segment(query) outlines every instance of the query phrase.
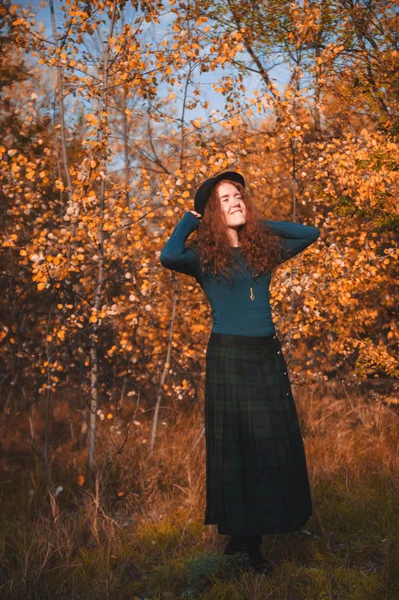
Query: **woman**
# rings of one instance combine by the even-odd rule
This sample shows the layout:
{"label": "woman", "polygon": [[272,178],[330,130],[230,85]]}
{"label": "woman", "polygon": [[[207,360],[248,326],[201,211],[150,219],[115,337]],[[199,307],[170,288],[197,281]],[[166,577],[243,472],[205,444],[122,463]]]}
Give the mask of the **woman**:
{"label": "woman", "polygon": [[[293,222],[259,219],[245,188],[245,180],[240,173],[229,171],[207,179],[195,193],[194,210],[186,212],[161,251],[160,260],[164,267],[193,276],[202,287],[212,307],[213,325],[206,351],[205,403],[206,471],[206,508],[204,524],[217,524],[219,534],[231,534],[224,553],[242,552],[249,566],[262,573],[269,567],[260,551],[262,534],[288,533],[300,529],[313,513],[304,448],[284,355],[273,324],[269,299],[269,287],[272,270],[316,241],[320,234],[319,228]],[[185,245],[188,236],[198,228],[196,243]]]}

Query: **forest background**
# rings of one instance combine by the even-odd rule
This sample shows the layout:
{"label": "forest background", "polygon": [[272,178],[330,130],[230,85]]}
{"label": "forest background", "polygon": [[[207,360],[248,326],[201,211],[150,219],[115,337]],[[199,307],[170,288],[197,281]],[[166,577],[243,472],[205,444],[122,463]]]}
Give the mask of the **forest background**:
{"label": "forest background", "polygon": [[[171,273],[159,264],[160,251],[183,212],[193,209],[193,193],[204,179],[227,169],[242,172],[263,218],[296,221],[321,228],[319,242],[279,268],[272,278],[271,297],[275,325],[283,346],[310,456],[312,436],[341,435],[346,426],[353,436],[354,423],[376,432],[394,435],[398,413],[398,283],[399,85],[398,10],[396,2],[339,0],[289,2],[278,0],[256,3],[247,0],[138,2],[50,0],[37,6],[0,1],[2,60],[0,66],[1,289],[0,310],[1,460],[5,479],[1,498],[12,505],[19,474],[28,475],[23,503],[36,508],[32,533],[44,517],[58,523],[62,502],[87,515],[91,542],[100,546],[101,535],[115,543],[106,514],[120,515],[136,524],[145,517],[156,524],[177,505],[190,505],[188,524],[200,520],[204,497],[203,396],[205,349],[211,326],[210,308],[199,285],[189,276]],[[37,557],[36,577],[46,577],[48,563]],[[273,69],[281,65],[287,74],[283,85],[275,80]],[[388,472],[398,474],[389,443]],[[314,463],[313,482],[329,469]],[[345,437],[344,463],[354,448]],[[4,571],[9,586],[11,568],[7,561]]]}

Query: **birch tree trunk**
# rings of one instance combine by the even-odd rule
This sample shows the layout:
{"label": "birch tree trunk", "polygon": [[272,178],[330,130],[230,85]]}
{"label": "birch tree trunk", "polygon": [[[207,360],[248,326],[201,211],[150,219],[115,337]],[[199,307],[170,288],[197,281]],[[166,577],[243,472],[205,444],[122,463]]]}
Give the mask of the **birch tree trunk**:
{"label": "birch tree trunk", "polygon": [[[64,97],[63,84],[63,76],[61,62],[58,59],[57,66],[57,98],[60,120],[60,140],[63,165],[68,188],[68,197],[71,202],[72,200],[72,184],[68,161],[67,150],[65,124]],[[59,54],[59,42],[56,26],[54,4],[54,0],[49,0],[49,4],[51,16],[51,21],[54,43],[57,54]]]}
{"label": "birch tree trunk", "polygon": [[[90,410],[88,440],[88,465],[90,470],[94,469],[96,446],[96,429],[98,402],[98,334],[97,336],[98,327],[97,320],[93,326],[93,331],[90,337],[90,360],[91,364],[90,379]],[[104,212],[107,158],[105,152],[102,158],[102,176],[100,186],[100,224],[98,228],[98,256],[99,254],[98,267],[97,282],[94,301],[95,314],[98,314],[102,300],[102,290],[104,279],[104,233],[102,229],[102,220]],[[110,45],[109,41],[113,34],[116,15],[116,0],[113,1],[112,13],[108,35],[103,54],[103,75],[102,88],[101,109],[100,113],[107,115],[108,103],[108,76]],[[108,135],[108,131],[102,130],[102,137]]]}
{"label": "birch tree trunk", "polygon": [[161,404],[163,392],[163,387],[165,383],[170,364],[174,326],[175,322],[176,308],[179,290],[178,289],[178,284],[173,273],[172,274],[172,278],[175,283],[175,291],[173,299],[172,313],[171,318],[169,336],[166,358],[160,380],[155,407],[150,442],[150,455],[153,455],[154,446],[158,421],[159,409]]}

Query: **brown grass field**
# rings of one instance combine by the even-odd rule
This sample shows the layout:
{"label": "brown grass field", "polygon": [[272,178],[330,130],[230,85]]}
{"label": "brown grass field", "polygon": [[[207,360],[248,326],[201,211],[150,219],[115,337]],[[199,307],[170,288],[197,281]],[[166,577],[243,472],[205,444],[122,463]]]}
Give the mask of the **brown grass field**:
{"label": "brown grass field", "polygon": [[202,405],[193,403],[189,410],[162,411],[154,457],[149,456],[148,447],[152,411],[126,413],[120,421],[105,419],[99,428],[97,472],[93,477],[81,469],[86,459],[86,450],[77,448],[61,428],[67,405],[60,401],[55,412],[52,434],[51,480],[47,478],[41,462],[31,451],[28,422],[23,414],[3,416],[2,478],[0,488],[1,517],[0,596],[3,600],[64,599],[162,600],[167,599],[237,600],[399,600],[399,419],[397,394],[381,396],[369,391],[351,391],[339,385],[332,388],[293,389],[304,440],[315,512],[302,530],[292,535],[263,536],[263,552],[273,561],[274,571],[266,577],[246,570],[237,557],[225,557],[222,553],[228,537],[217,535],[216,526],[202,525],[205,502],[205,448]]}

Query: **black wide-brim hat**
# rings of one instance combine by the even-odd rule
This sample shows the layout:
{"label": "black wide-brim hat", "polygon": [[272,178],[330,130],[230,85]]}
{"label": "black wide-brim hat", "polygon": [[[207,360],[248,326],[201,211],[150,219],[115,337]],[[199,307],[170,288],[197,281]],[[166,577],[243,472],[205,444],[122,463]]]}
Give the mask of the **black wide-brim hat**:
{"label": "black wide-brim hat", "polygon": [[226,179],[235,182],[241,183],[245,189],[245,181],[243,176],[237,172],[232,171],[228,171],[220,174],[216,176],[210,178],[203,182],[196,192],[194,200],[194,210],[200,214],[203,215],[206,204],[213,188],[219,181]]}

